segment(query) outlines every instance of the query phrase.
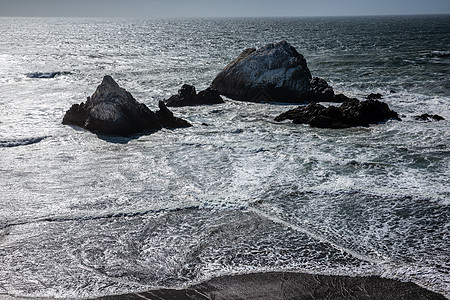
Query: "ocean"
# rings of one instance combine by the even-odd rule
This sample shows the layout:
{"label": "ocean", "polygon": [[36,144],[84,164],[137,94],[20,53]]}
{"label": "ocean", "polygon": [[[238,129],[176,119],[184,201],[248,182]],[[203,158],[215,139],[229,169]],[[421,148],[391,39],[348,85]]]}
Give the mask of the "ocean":
{"label": "ocean", "polygon": [[[276,271],[294,271],[317,274],[350,275],[374,275],[412,282],[450,298],[450,15],[373,17],[172,19],[162,20],[75,18],[0,18],[0,275],[0,296],[70,298],[86,298],[163,288],[180,288],[221,275]],[[172,130],[166,129],[136,138],[100,137],[82,129],[61,124],[65,111],[92,94],[105,75],[110,75],[139,101],[156,111],[158,102],[176,93],[183,83],[195,85],[198,91],[208,87],[216,75],[244,49],[285,40],[304,55],[312,75],[326,79],[337,92],[362,99],[370,93],[381,93],[385,102],[403,118],[372,126],[336,130],[274,122],[274,117],[296,105],[247,103],[228,99],[221,105],[172,108],[174,114],[192,123],[194,127]],[[414,115],[439,114],[447,120],[427,122],[414,120]],[[60,72],[55,78],[31,78],[26,74]]]}

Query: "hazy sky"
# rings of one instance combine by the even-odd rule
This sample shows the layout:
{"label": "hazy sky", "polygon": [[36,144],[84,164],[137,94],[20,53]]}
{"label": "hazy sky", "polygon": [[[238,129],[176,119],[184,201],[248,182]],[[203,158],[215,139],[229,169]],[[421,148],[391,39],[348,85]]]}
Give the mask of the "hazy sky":
{"label": "hazy sky", "polygon": [[450,14],[450,0],[258,0],[135,0],[0,0],[0,16],[34,16],[117,17],[146,17],[150,18],[169,17],[209,17],[282,16],[336,16],[359,15],[428,14]]}

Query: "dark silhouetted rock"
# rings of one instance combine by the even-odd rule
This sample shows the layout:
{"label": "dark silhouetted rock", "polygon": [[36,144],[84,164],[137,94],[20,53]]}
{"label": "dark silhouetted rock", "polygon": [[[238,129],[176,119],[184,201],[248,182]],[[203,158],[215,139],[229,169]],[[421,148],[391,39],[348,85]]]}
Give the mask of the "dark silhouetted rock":
{"label": "dark silhouetted rock", "polygon": [[30,73],[24,74],[29,78],[53,78],[57,76],[70,74],[70,72],[36,72],[32,73]]}
{"label": "dark silhouetted rock", "polygon": [[382,99],[382,95],[379,93],[373,93],[369,94],[366,98],[366,99],[371,100],[377,100]]}
{"label": "dark silhouetted rock", "polygon": [[450,51],[432,51],[431,56],[441,58],[449,58],[450,56]]}
{"label": "dark silhouetted rock", "polygon": [[415,119],[421,121],[433,121],[431,120],[437,121],[446,120],[443,117],[435,114],[436,115],[425,114],[421,114],[423,115],[414,116]]}
{"label": "dark silhouetted rock", "polygon": [[188,122],[180,118],[174,116],[173,114],[167,107],[163,101],[159,101],[159,108],[160,110],[156,112],[158,119],[163,127],[168,128],[180,128],[193,126]]}
{"label": "dark silhouetted rock", "polygon": [[208,88],[204,90],[199,92],[196,96],[197,100],[200,104],[217,104],[224,103],[224,102],[218,91],[210,87],[208,87]]}
{"label": "dark silhouetted rock", "polygon": [[318,77],[313,77],[310,81],[310,92],[317,95],[323,95],[327,97],[331,97],[334,96],[334,91],[332,87],[323,79]]}
{"label": "dark silhouetted rock", "polygon": [[220,94],[236,100],[256,102],[260,102],[262,96],[264,103],[268,99],[274,102],[305,102],[304,94],[310,91],[311,86],[310,81],[312,78],[304,57],[296,51],[296,49],[286,42],[283,41],[275,44],[269,44],[260,48],[257,50],[253,48],[244,50],[240,55],[223,69],[216,77],[213,81],[211,87],[218,90]]}
{"label": "dark silhouetted rock", "polygon": [[217,90],[210,88],[206,88],[208,89],[202,91],[197,94],[194,86],[184,84],[178,92],[178,94],[172,96],[168,99],[165,102],[167,106],[175,107],[186,106],[203,105],[218,104],[225,103]]}
{"label": "dark silhouetted rock", "polygon": [[310,81],[310,87],[309,91],[305,93],[302,97],[305,102],[343,102],[349,98],[342,94],[335,94],[333,89],[324,79],[317,77],[313,77]]}
{"label": "dark silhouetted rock", "polygon": [[281,114],[274,119],[279,122],[288,119],[293,120],[293,123],[300,124],[308,124],[313,127],[324,128],[332,128],[337,129],[358,126],[366,126],[377,123],[383,122],[389,119],[393,119],[400,120],[397,113],[389,109],[386,103],[375,100],[370,100],[360,101],[354,98],[347,98],[339,107],[333,106],[326,107],[320,104],[312,103],[306,106],[298,107]]}
{"label": "dark silhouetted rock", "polygon": [[66,113],[63,119],[63,124],[68,125],[76,125],[98,134],[111,135],[127,136],[142,132],[159,130],[163,127],[162,123],[167,121],[163,118],[169,114],[165,112],[159,117],[144,104],[136,101],[131,94],[117,84],[111,76],[105,76],[102,82],[91,97],[88,97],[86,103],[76,104],[71,107]]}

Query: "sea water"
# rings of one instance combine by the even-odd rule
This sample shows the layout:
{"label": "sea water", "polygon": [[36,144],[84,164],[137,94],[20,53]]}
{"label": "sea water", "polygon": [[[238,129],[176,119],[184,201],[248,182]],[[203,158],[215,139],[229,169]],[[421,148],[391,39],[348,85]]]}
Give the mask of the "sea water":
{"label": "sea water", "polygon": [[[91,297],[147,290],[162,287],[182,287],[220,275],[270,271],[296,271],[321,274],[374,275],[414,282],[429,289],[450,296],[450,45],[450,16],[403,16],[399,17],[208,19],[147,20],[123,19],[0,18],[0,295],[67,298]],[[362,99],[369,93],[382,93],[383,100],[404,119],[362,128],[332,130],[272,121],[277,115],[296,106],[238,102],[228,99],[222,105],[173,108],[174,113],[192,123],[192,128],[161,131],[132,139],[101,137],[76,127],[61,125],[65,110],[89,97],[107,73],[139,101],[156,111],[158,101],[177,93],[182,84],[193,84],[200,90],[208,87],[218,72],[244,49],[286,40],[305,56],[312,75],[324,78],[339,92]],[[413,116],[423,113],[439,114],[447,120],[436,122],[416,121]],[[29,78],[35,73],[57,73],[54,78]]]}

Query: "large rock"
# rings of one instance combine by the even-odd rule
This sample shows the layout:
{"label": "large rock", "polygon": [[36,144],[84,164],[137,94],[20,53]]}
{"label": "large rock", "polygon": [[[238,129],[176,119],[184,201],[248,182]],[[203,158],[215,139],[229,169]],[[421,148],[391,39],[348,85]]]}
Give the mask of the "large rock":
{"label": "large rock", "polygon": [[210,88],[206,88],[208,89],[202,91],[197,94],[194,86],[184,84],[178,92],[178,94],[172,96],[168,99],[165,102],[167,106],[175,107],[186,106],[203,105],[218,104],[225,103],[217,90]]}
{"label": "large rock", "polygon": [[142,132],[159,130],[163,127],[164,117],[168,115],[167,112],[159,116],[150,110],[145,104],[137,102],[129,92],[122,88],[115,82],[111,76],[105,76],[102,82],[91,97],[88,97],[86,103],[74,104],[66,113],[63,119],[63,124],[68,125],[76,125],[98,134],[111,135],[127,136]]}
{"label": "large rock", "polygon": [[240,55],[220,72],[213,81],[211,87],[218,90],[220,94],[236,100],[256,102],[266,101],[281,102],[305,102],[304,95],[310,91],[311,86],[310,82],[312,78],[304,57],[296,51],[297,50],[285,41],[274,44],[269,44],[257,50],[253,48],[244,50]]}
{"label": "large rock", "polygon": [[293,123],[300,124],[308,124],[313,127],[326,128],[345,128],[359,126],[368,126],[372,124],[383,122],[390,119],[400,120],[398,114],[390,109],[386,103],[375,100],[370,100],[360,101],[354,98],[347,98],[339,107],[335,106],[326,107],[317,103],[312,103],[306,106],[299,107],[288,111],[276,117],[275,120],[279,122],[288,119],[293,120]]}

